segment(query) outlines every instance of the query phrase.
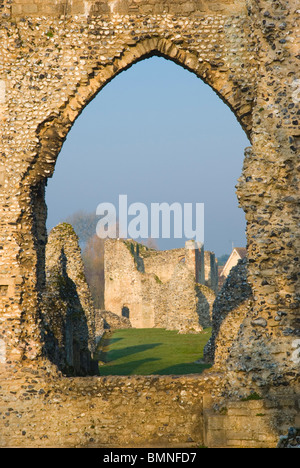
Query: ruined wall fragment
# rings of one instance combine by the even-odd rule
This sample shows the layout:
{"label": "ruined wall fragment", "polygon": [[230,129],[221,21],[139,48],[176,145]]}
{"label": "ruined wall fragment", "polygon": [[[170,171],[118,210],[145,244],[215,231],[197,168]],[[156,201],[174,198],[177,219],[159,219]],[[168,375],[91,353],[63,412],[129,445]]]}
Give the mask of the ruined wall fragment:
{"label": "ruined wall fragment", "polygon": [[[128,318],[124,316],[120,316],[109,311],[97,309],[95,310],[96,316],[95,314],[96,332],[96,341],[100,342],[99,341],[103,335],[103,321],[104,323],[104,330],[125,329],[132,328],[131,322]],[[98,331],[100,327],[100,332]]]}
{"label": "ruined wall fragment", "polygon": [[206,251],[204,253],[204,257],[205,279],[205,285],[209,287],[211,289],[216,293],[218,292],[218,284],[219,280],[218,269],[218,262],[215,256],[214,252]]}
{"label": "ruined wall fragment", "polygon": [[211,305],[214,292],[196,281],[196,277],[205,279],[201,273],[204,269],[203,257],[203,247],[200,253],[197,249],[184,248],[167,251],[155,251],[133,241],[125,241],[108,239],[105,243],[105,308],[120,316],[128,309],[129,319],[133,327],[140,328],[163,328],[188,333],[198,332],[211,324]]}
{"label": "ruined wall fragment", "polygon": [[237,265],[231,270],[220,292],[219,292],[213,305],[212,320],[212,335],[209,341],[205,347],[204,354],[206,360],[214,363],[216,367],[225,366],[229,355],[232,343],[236,340],[239,329],[245,317],[249,303],[252,298],[252,291],[247,279],[247,258],[239,261]]}
{"label": "ruined wall fragment", "polygon": [[[62,370],[68,373],[82,374],[95,373],[97,366],[91,359],[96,346],[95,323],[95,312],[90,293],[84,274],[84,269],[77,237],[71,225],[64,223],[54,228],[50,233],[46,249],[46,287],[43,296],[43,308],[42,312],[45,329],[45,354]],[[98,320],[98,335],[101,327]]]}

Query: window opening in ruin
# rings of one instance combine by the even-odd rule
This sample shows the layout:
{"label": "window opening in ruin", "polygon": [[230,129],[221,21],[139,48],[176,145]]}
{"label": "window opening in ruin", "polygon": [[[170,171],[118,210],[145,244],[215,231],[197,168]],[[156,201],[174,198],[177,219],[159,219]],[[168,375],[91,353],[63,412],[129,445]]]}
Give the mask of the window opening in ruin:
{"label": "window opening in ruin", "polygon": [[130,316],[130,311],[128,307],[127,306],[123,306],[122,309],[122,317],[128,318],[129,320]]}

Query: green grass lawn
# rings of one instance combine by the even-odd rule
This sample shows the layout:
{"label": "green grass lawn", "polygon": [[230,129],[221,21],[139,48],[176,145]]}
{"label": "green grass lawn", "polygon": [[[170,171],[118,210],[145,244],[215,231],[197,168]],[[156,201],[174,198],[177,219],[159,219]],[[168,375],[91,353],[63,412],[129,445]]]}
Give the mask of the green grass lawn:
{"label": "green grass lawn", "polygon": [[170,331],[162,329],[125,329],[123,330],[117,330],[104,336],[102,344],[102,350],[96,357],[99,361],[99,367],[100,375],[174,375],[190,374],[201,373],[205,368],[209,368],[210,364],[198,363],[195,362],[203,357],[203,349],[211,335],[211,329],[206,329],[200,334],[178,334],[177,331]]}

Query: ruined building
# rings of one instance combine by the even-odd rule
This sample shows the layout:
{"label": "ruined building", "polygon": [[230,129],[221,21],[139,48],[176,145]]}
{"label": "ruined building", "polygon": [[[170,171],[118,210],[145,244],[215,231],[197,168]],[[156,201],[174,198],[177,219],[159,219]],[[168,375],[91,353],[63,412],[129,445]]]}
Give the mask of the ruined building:
{"label": "ruined building", "polygon": [[[286,434],[290,426],[300,426],[300,375],[300,313],[299,150],[300,146],[299,103],[299,0],[101,0],[0,0],[0,7],[0,325],[0,445],[13,447],[78,446],[168,446],[193,440],[194,446],[225,447],[276,447],[280,434]],[[162,56],[189,70],[211,87],[235,115],[249,140],[241,175],[237,184],[237,196],[247,222],[247,279],[253,296],[226,315],[225,322],[230,325],[231,316],[236,317],[240,324],[227,343],[226,334],[220,341],[215,337],[217,365],[201,375],[176,378],[171,376],[119,378],[84,377],[61,378],[54,370],[44,352],[46,325],[42,319],[43,295],[46,283],[45,252],[47,241],[45,191],[48,178],[52,177],[62,145],[78,116],[104,86],[135,63],[153,56]],[[204,169],[199,160],[198,171]]]}
{"label": "ruined building", "polygon": [[202,244],[196,245],[194,241],[187,241],[185,248],[163,251],[157,251],[146,247],[134,241],[107,239],[105,243],[105,309],[117,315],[127,317],[134,328],[150,328],[154,327],[178,330],[182,332],[198,332],[211,325],[211,310],[215,295],[213,290],[204,284],[213,284],[217,289],[217,269],[214,255],[210,252],[205,252]]}

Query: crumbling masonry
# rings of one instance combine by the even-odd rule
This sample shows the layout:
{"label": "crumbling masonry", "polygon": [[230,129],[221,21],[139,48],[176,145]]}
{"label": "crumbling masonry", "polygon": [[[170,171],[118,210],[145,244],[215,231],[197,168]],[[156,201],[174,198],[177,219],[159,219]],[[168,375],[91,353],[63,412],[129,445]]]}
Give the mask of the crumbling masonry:
{"label": "crumbling masonry", "polygon": [[92,358],[98,342],[98,338],[102,336],[104,329],[104,324],[102,318],[98,316],[96,325],[95,312],[90,292],[85,278],[83,262],[77,236],[71,225],[64,223],[54,228],[49,235],[46,250],[46,284],[43,296],[42,317],[45,339],[44,354],[62,371],[66,374],[77,375],[97,374],[97,364]]}
{"label": "crumbling masonry", "polygon": [[[0,162],[0,317],[1,415],[0,446],[43,446],[136,445],[145,443],[174,444],[189,440],[211,446],[275,446],[279,436],[290,426],[299,425],[299,265],[300,251],[299,228],[299,152],[300,142],[299,115],[299,6],[297,0],[101,0],[0,0],[0,129],[1,139]],[[45,185],[54,172],[56,160],[66,136],[82,110],[109,81],[135,63],[153,55],[162,56],[188,69],[208,84],[234,113],[252,144],[245,152],[243,171],[237,185],[237,195],[247,221],[248,280],[254,297],[239,314],[241,323],[223,358],[205,374],[189,378],[102,379],[98,377],[78,377],[71,381],[55,372],[56,367],[45,358],[43,322],[41,318],[46,279],[45,268],[46,227]]]}

